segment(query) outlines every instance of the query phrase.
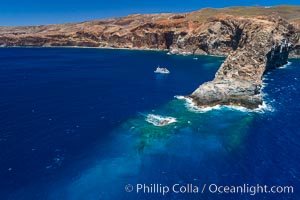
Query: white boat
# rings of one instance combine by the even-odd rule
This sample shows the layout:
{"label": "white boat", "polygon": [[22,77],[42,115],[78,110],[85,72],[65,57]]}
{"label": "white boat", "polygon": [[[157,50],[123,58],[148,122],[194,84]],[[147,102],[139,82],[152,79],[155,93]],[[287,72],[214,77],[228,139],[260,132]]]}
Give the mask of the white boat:
{"label": "white boat", "polygon": [[166,68],[161,68],[158,66],[154,72],[155,73],[159,73],[168,74],[171,72]]}

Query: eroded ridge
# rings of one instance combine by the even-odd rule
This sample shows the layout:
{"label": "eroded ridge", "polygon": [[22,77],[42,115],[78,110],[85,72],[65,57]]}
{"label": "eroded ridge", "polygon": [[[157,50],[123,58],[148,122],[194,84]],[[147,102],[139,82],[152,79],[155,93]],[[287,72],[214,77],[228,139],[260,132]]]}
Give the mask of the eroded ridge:
{"label": "eroded ridge", "polygon": [[[241,31],[240,40],[237,49],[230,53],[227,58],[216,73],[214,80],[204,83],[189,96],[197,106],[202,107],[220,105],[225,105],[242,106],[253,110],[262,104],[261,90],[262,84],[262,76],[266,71],[283,65],[287,63],[288,56],[292,46],[290,39],[293,29],[284,20],[278,19],[278,20],[266,18],[241,18],[239,19],[235,19],[236,29]],[[229,21],[233,19],[228,18]]]}

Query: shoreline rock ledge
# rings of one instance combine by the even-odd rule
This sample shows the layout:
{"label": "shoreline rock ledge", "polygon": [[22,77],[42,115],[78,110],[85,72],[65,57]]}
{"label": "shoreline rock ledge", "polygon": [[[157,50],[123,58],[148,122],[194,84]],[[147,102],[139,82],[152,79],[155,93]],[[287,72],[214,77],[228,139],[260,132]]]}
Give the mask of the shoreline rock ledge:
{"label": "shoreline rock ledge", "polygon": [[271,69],[274,69],[287,63],[289,53],[292,49],[292,45],[290,37],[293,35],[293,27],[289,26],[283,19],[257,18],[239,18],[233,23],[240,32],[240,38],[238,42],[238,48],[229,54],[228,56],[217,72],[214,79],[199,86],[191,95],[186,97],[189,98],[200,108],[219,105],[240,106],[250,109],[255,109],[262,105],[263,101],[261,94],[262,82],[262,78],[265,72]]}

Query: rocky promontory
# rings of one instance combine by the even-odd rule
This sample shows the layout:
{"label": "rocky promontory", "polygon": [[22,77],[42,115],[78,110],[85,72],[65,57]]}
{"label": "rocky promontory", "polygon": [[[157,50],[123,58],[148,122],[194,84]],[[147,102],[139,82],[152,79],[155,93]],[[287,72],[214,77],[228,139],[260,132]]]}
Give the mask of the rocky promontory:
{"label": "rocky promontory", "polygon": [[236,26],[235,29],[240,32],[239,39],[236,50],[232,51],[216,73],[214,80],[203,84],[189,96],[199,107],[213,106],[218,105],[225,105],[242,106],[250,109],[254,109],[262,105],[261,89],[262,85],[262,76],[267,70],[279,67],[287,63],[289,53],[292,48],[291,37],[294,34],[295,30],[292,26],[289,26],[287,22],[279,18],[269,19],[271,18],[239,18],[239,19],[228,17],[227,21],[231,21]]}
{"label": "rocky promontory", "polygon": [[142,15],[138,14],[125,17],[66,24],[16,27],[0,27],[0,46],[6,47],[17,46],[37,46],[49,47],[53,46],[84,47],[93,47],[166,50],[173,54],[221,55],[227,57],[216,74],[214,80],[203,84],[189,96],[199,107],[212,106],[219,104],[243,106],[252,110],[262,104],[261,91],[263,74],[267,71],[285,64],[289,56],[300,57],[300,6],[286,6],[264,7],[254,6],[252,7],[235,7],[219,9],[208,8],[184,14],[160,14]]}

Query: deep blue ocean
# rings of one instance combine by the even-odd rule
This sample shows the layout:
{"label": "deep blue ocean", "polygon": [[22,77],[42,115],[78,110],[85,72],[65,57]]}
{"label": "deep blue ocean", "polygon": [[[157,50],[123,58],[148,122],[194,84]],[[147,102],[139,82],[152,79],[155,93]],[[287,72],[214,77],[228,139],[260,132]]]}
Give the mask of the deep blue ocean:
{"label": "deep blue ocean", "polygon": [[[288,65],[265,74],[263,92],[266,105],[263,109],[253,112],[225,107],[219,107],[204,111],[194,109],[188,102],[173,97],[177,95],[187,95],[193,92],[200,84],[213,79],[215,73],[223,61],[222,57],[168,55],[164,52],[67,48],[0,48],[0,200],[82,200],[181,199],[194,199],[198,200],[221,199],[243,200],[254,199],[268,199],[272,200],[291,199],[300,199],[300,71],[300,59],[290,59]],[[222,186],[237,186],[242,185],[293,186],[293,193],[267,194],[243,194],[211,193],[207,188],[211,184]],[[183,186],[191,184],[200,188],[198,193],[178,193],[170,192],[165,195],[135,190],[138,184],[169,186],[176,184]],[[149,114],[176,118],[176,122],[165,126],[155,126],[145,120]],[[152,73],[158,65],[169,68],[171,74],[158,74]],[[126,192],[125,187],[128,183],[132,185],[133,192]],[[204,183],[207,187],[205,191],[201,193]]]}

